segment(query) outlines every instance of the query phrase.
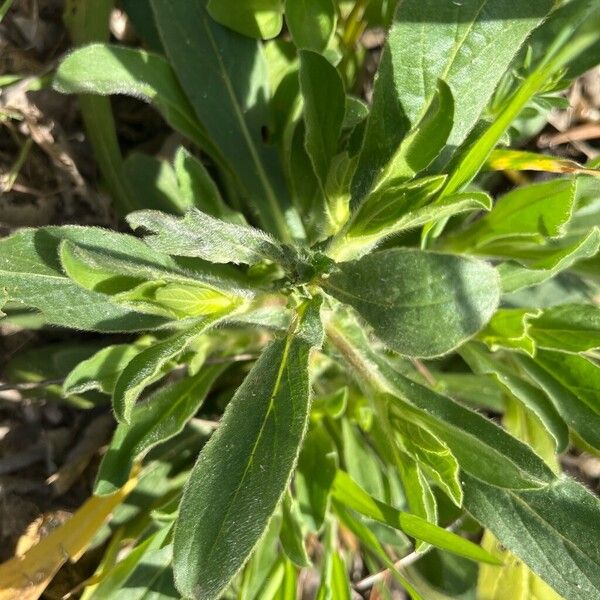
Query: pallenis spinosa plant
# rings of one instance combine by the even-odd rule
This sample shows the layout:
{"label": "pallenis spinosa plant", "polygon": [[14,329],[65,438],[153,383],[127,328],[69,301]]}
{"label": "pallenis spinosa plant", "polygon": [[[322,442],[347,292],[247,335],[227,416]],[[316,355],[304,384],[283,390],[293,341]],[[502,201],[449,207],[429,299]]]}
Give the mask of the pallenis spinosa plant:
{"label": "pallenis spinosa plant", "polygon": [[[8,319],[31,309],[47,325],[102,333],[104,342],[70,357],[59,394],[85,408],[111,396],[117,427],[98,471],[93,500],[120,496],[137,484],[140,497],[114,516],[120,528],[98,533],[107,548],[95,583],[84,590],[84,597],[297,598],[301,572],[319,572],[317,598],[343,599],[385,580],[417,599],[454,596],[439,573],[448,572],[477,598],[600,598],[600,501],[561,470],[560,455],[570,450],[600,452],[599,289],[600,183],[594,166],[517,149],[536,130],[573,79],[600,61],[600,6],[596,1],[406,0],[373,3],[289,0],[152,0],[123,3],[149,50],[97,42],[75,50],[59,65],[53,84],[61,92],[82,94],[82,108],[106,183],[131,232],[69,226],[21,230],[0,242],[0,286]],[[109,134],[103,95],[128,94],[150,102],[185,142],[170,162],[137,153],[110,170],[98,142]],[[387,24],[389,29],[369,105],[353,93],[364,56],[354,46],[365,25]],[[499,171],[550,173],[507,189]],[[363,579],[351,578],[350,562],[360,548]],[[133,550],[114,564],[123,540],[133,540]]]}

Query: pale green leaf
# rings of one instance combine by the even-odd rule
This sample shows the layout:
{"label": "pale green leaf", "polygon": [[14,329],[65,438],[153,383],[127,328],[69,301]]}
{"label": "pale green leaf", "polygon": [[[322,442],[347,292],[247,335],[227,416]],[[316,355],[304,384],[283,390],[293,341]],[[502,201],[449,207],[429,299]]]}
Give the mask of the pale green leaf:
{"label": "pale green leaf", "polygon": [[321,52],[326,48],[335,30],[337,14],[332,0],[285,0],[285,12],[286,22],[293,40],[297,47]]}
{"label": "pale green leaf", "polygon": [[450,532],[415,515],[397,510],[390,506],[373,498],[357,484],[343,471],[338,471],[334,482],[333,495],[337,501],[370,518],[392,527],[403,531],[412,537],[428,542],[435,546],[474,560],[498,565],[500,562],[479,546],[454,533]]}
{"label": "pale green leaf", "polygon": [[540,316],[531,322],[530,333],[540,347],[572,352],[583,352],[600,347],[600,307],[589,304],[567,304],[546,309]]}
{"label": "pale green leaf", "polygon": [[280,262],[285,259],[284,250],[271,236],[260,230],[247,226],[222,221],[196,209],[191,209],[184,217],[179,218],[156,211],[139,211],[129,214],[127,218],[129,224],[134,230],[141,229],[146,233],[144,240],[150,246],[158,251],[171,255],[196,257],[216,263],[240,263],[253,264],[266,259]]}
{"label": "pale green leaf", "polygon": [[531,356],[535,354],[535,342],[530,333],[531,325],[532,320],[541,314],[541,310],[531,309],[506,309],[504,308],[497,311],[483,330],[478,334],[478,338],[494,351],[500,348],[506,348],[522,350]]}
{"label": "pale green leaf", "polygon": [[301,518],[298,506],[296,502],[289,492],[285,494],[282,503],[282,521],[280,535],[280,540],[284,551],[288,558],[295,564],[300,567],[308,567],[312,565],[306,549],[304,541],[304,535]]}
{"label": "pale green leaf", "polygon": [[218,154],[213,143],[209,139],[204,129],[198,122],[193,109],[186,97],[170,65],[162,56],[139,49],[105,44],[94,44],[75,50],[64,59],[57,70],[53,84],[55,88],[64,93],[96,94],[103,95],[123,94],[139,98],[154,105],[161,113],[172,127],[191,139],[213,156]]}
{"label": "pale green leaf", "polygon": [[263,39],[275,38],[280,32],[283,24],[283,11],[282,0],[245,0],[242,4],[237,0],[209,0],[207,9],[212,18],[223,25],[243,35],[254,38]]}

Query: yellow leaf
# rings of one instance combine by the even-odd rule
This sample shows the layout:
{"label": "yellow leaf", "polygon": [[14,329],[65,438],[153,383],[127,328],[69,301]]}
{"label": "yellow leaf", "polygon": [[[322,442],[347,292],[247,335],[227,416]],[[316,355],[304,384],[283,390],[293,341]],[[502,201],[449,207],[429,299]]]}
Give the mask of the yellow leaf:
{"label": "yellow leaf", "polygon": [[0,565],[0,600],[37,600],[41,595],[54,576],[67,560],[74,562],[80,558],[97,532],[112,512],[136,486],[138,480],[134,477],[113,495],[98,497],[94,496],[87,500],[69,520],[57,528],[21,556],[17,556]]}
{"label": "yellow leaf", "polygon": [[588,168],[574,161],[553,156],[517,150],[497,149],[492,152],[487,162],[487,168],[491,170],[539,171],[543,172],[581,174],[600,177],[600,169]]}

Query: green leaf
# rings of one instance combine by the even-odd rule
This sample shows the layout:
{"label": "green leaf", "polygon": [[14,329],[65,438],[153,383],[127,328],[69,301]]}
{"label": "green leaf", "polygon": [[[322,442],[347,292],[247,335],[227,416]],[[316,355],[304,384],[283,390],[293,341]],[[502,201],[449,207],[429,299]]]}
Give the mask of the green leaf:
{"label": "green leaf", "polygon": [[413,458],[425,472],[448,496],[459,508],[462,504],[462,492],[459,477],[459,466],[456,459],[446,444],[438,437],[423,427],[402,419],[395,419],[394,424],[394,429],[400,436],[400,446],[403,452]]}
{"label": "green leaf", "polygon": [[500,564],[500,562],[476,544],[410,513],[399,511],[388,505],[373,498],[357,484],[343,471],[338,471],[334,482],[333,495],[337,501],[368,517],[394,528],[399,529],[413,537],[427,542],[435,546],[474,560],[491,564]]}
{"label": "green leaf", "polygon": [[162,377],[170,362],[175,359],[195,342],[200,335],[223,318],[223,314],[217,314],[203,319],[186,329],[175,334],[163,341],[154,344],[139,353],[128,363],[120,374],[115,385],[113,395],[113,406],[116,417],[119,422],[126,424],[131,422],[135,404],[140,395],[145,388]]}
{"label": "green leaf", "polygon": [[182,219],[156,211],[138,211],[128,215],[127,221],[134,230],[141,228],[148,233],[144,239],[149,246],[163,253],[178,256],[198,257],[214,263],[241,263],[252,264],[265,260],[282,262],[285,257],[283,248],[268,234],[260,230],[247,226],[224,222],[196,209],[191,209]]}
{"label": "green leaf", "polygon": [[491,154],[487,162],[487,167],[492,170],[503,170],[534,171],[555,173],[576,174],[582,174],[594,176],[600,176],[600,169],[589,169],[574,161],[550,155],[546,155],[532,152],[502,148],[497,148]]}
{"label": "green leaf", "polygon": [[580,485],[565,477],[540,490],[530,491],[507,490],[488,485],[470,476],[464,475],[465,506],[474,517],[491,531],[501,544],[517,556],[565,598],[600,598],[600,550],[596,542],[600,535],[600,501]]}
{"label": "green leaf", "polygon": [[134,344],[120,344],[108,346],[100,350],[89,358],[81,362],[69,372],[63,384],[63,393],[67,395],[84,392],[90,390],[95,389],[107,394],[112,394],[116,382],[121,372],[125,367],[144,347],[141,342]]}
{"label": "green leaf", "polygon": [[570,268],[578,261],[595,256],[600,248],[600,229],[594,228],[589,233],[574,241],[570,240],[565,244],[552,246],[535,251],[530,251],[526,253],[519,252],[518,260],[524,262],[526,266],[513,261],[500,264],[498,268],[502,283],[502,290],[506,293],[514,292],[523,288],[539,284]]}
{"label": "green leaf", "polygon": [[445,442],[457,459],[462,470],[494,485],[502,487],[527,488],[540,487],[554,480],[554,476],[541,458],[532,452],[530,448],[484,417],[447,397],[439,394],[403,376],[373,347],[362,330],[346,317],[339,315],[327,329],[328,337],[342,353],[345,359],[356,373],[360,383],[366,386],[368,392],[383,400],[402,417],[424,426]]}
{"label": "green leaf", "polygon": [[539,316],[542,312],[538,309],[499,309],[493,316],[484,329],[479,333],[478,338],[494,351],[500,348],[506,348],[522,350],[531,356],[535,355],[535,342],[530,333],[532,320]]}
{"label": "green leaf", "polygon": [[332,0],[285,0],[285,12],[286,22],[296,47],[322,52],[327,46],[335,30],[337,18],[337,14]]}
{"label": "green leaf", "polygon": [[393,576],[406,590],[410,596],[411,600],[425,600],[408,580],[396,567],[386,554],[385,550],[378,540],[376,535],[360,520],[354,517],[341,503],[334,501],[334,505],[336,514],[341,523],[353,533],[367,549],[375,555],[390,571]]}
{"label": "green leaf", "polygon": [[[284,241],[291,241],[293,236],[302,237],[301,223],[291,207],[282,170],[277,160],[274,147],[264,144],[262,136],[271,123],[268,112],[269,89],[267,71],[263,55],[258,42],[239,35],[217,24],[205,9],[206,0],[193,0],[184,4],[167,0],[150,0],[166,53],[200,121],[214,140],[236,175],[243,194],[258,212],[262,224],[267,231],[277,235]],[[194,61],[188,60],[191,55],[195,57]]]}
{"label": "green leaf", "polygon": [[530,333],[540,347],[572,352],[583,352],[600,347],[600,307],[592,305],[574,304],[569,304],[546,309],[538,318],[531,322]]}
{"label": "green leaf", "polygon": [[218,157],[219,153],[196,118],[192,107],[185,95],[169,63],[160,55],[136,49],[106,44],[92,44],[75,50],[62,61],[56,73],[53,84],[55,89],[64,93],[94,94],[103,95],[123,94],[135,97],[153,104],[171,126],[206,150],[210,155]]}
{"label": "green leaf", "polygon": [[497,307],[499,298],[499,282],[495,270],[486,263],[460,256],[430,253],[412,249],[397,248],[368,255],[357,261],[339,264],[337,269],[323,283],[325,290],[339,300],[352,306],[390,348],[404,355],[429,357],[440,356],[459,346],[484,326]]}
{"label": "green leaf", "polygon": [[323,56],[310,50],[301,50],[299,54],[300,60],[299,78],[301,91],[304,102],[304,116],[306,129],[305,138],[305,146],[321,184],[324,189],[332,160],[338,149],[338,142],[341,131],[345,113],[345,93],[342,80],[336,68]]}
{"label": "green leaf", "polygon": [[284,339],[274,341],[268,346],[228,405],[219,428],[203,449],[185,488],[174,538],[174,568],[177,587],[184,596],[207,599],[217,598],[246,560],[262,535],[287,486],[296,463],[309,416],[308,358],[311,348],[321,344],[320,298],[307,305],[300,324]]}
{"label": "green leaf", "polygon": [[512,240],[533,243],[543,243],[546,239],[559,237],[566,233],[565,225],[570,220],[575,200],[576,183],[574,179],[563,179],[565,180],[543,182],[517,188],[500,198],[490,213],[478,221],[468,230],[457,234],[457,249],[482,248],[492,244],[492,248],[483,250],[493,255],[493,243],[501,240],[505,242]]}
{"label": "green leaf", "polygon": [[176,175],[174,170],[168,162],[140,152],[132,152],[123,163],[124,172],[131,186],[141,198],[144,198],[143,207],[164,211],[174,214],[182,214],[194,205],[188,203],[180,193]]}
{"label": "green leaf", "polygon": [[438,79],[444,80],[453,94],[455,107],[454,124],[447,143],[450,150],[460,144],[478,121],[499,82],[530,32],[538,25],[553,7],[553,0],[537,0],[516,6],[509,0],[467,0],[458,4],[450,2],[439,3],[405,0],[398,3],[393,24],[389,33],[374,90],[373,107],[367,128],[365,140],[353,186],[353,198],[360,198],[367,192],[378,173],[387,163],[411,128],[418,123],[436,92]]}
{"label": "green leaf", "polygon": [[212,18],[221,24],[243,35],[254,38],[263,39],[275,38],[280,32],[283,24],[283,8],[281,0],[247,0],[241,4],[236,0],[209,0],[207,9]]}
{"label": "green leaf", "polygon": [[295,564],[300,567],[308,567],[312,564],[308,555],[304,542],[304,536],[301,518],[299,511],[298,505],[289,492],[285,494],[282,503],[282,512],[283,514],[280,535],[280,540],[284,551],[288,558]]}
{"label": "green leaf", "polygon": [[204,401],[214,382],[224,369],[223,365],[208,366],[197,374],[165,387],[156,392],[145,402],[134,407],[131,413],[131,424],[120,423],[117,427],[109,447],[102,461],[97,476],[94,491],[95,495],[105,495],[114,493],[128,479],[133,463],[153,447],[173,437],[181,431],[189,419],[193,417]]}
{"label": "green leaf", "polygon": [[190,153],[182,146],[177,150],[174,160],[174,165],[179,191],[187,207],[194,207],[211,216],[233,222],[243,223],[243,217],[234,211],[225,204],[218,188],[201,161]]}
{"label": "green leaf", "polygon": [[535,414],[552,437],[554,441],[556,452],[561,453],[567,449],[569,442],[569,434],[568,429],[560,414],[542,391],[525,380],[495,357],[486,353],[474,344],[470,344],[461,349],[461,354],[472,369],[479,374],[487,373],[493,375],[501,386]]}
{"label": "green leaf", "polygon": [[446,83],[441,78],[437,84],[437,89],[423,116],[403,140],[385,167],[382,173],[377,179],[376,186],[383,180],[399,178],[410,179],[428,167],[440,153],[447,141],[453,127],[454,105],[452,92]]}
{"label": "green leaf", "polygon": [[137,314],[126,308],[112,303],[106,295],[87,290],[65,276],[58,258],[58,249],[61,241],[67,240],[94,248],[119,248],[120,253],[147,256],[143,243],[135,238],[101,229],[66,226],[41,228],[34,230],[26,229],[0,241],[0,276],[9,300],[40,311],[48,323],[65,327],[85,330],[110,332],[147,330],[155,328],[165,323],[165,318]]}
{"label": "green leaf", "polygon": [[316,598],[316,600],[352,600],[349,577],[344,560],[339,552],[330,549],[326,554],[321,574],[321,578]]}
{"label": "green leaf", "polygon": [[549,351],[539,350],[534,361],[524,356],[515,357],[518,363],[524,370],[548,396],[566,423],[587,443],[595,448],[600,448],[600,383],[600,368],[595,364],[582,357]]}
{"label": "green leaf", "polygon": [[300,508],[304,516],[309,522],[311,530],[315,532],[321,529],[329,506],[330,491],[337,467],[337,458],[336,447],[322,424],[313,424],[307,434],[298,462],[298,467],[295,478],[295,486]]}
{"label": "green leaf", "polygon": [[501,547],[499,542],[490,532],[486,530],[481,543],[483,547],[501,560],[504,564],[501,568],[494,566],[480,565],[477,589],[477,597],[483,600],[504,600],[505,598],[535,600],[563,600],[550,586],[532,572],[520,559]]}

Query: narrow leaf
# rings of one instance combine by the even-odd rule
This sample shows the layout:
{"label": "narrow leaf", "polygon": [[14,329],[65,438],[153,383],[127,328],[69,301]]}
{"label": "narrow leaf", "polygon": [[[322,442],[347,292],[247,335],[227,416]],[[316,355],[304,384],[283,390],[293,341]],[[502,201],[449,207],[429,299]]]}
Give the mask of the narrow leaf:
{"label": "narrow leaf", "polygon": [[487,167],[492,170],[538,171],[543,172],[573,174],[582,174],[600,177],[600,169],[593,169],[587,168],[572,160],[562,158],[555,156],[541,154],[519,150],[507,149],[502,149],[498,148],[492,152],[487,162]]}
{"label": "narrow leaf", "polygon": [[311,348],[321,344],[319,301],[310,303],[297,330],[284,339],[275,341],[268,346],[227,407],[219,428],[203,449],[185,488],[174,538],[174,566],[176,583],[182,595],[207,600],[217,598],[246,560],[262,535],[288,484],[297,459],[308,421],[309,405],[308,359]]}
{"label": "narrow leaf", "polygon": [[102,461],[97,476],[94,492],[97,496],[111,494],[122,485],[127,478],[134,462],[153,447],[173,437],[182,430],[189,419],[193,417],[202,404],[215,380],[225,370],[223,365],[208,366],[196,374],[161,389],[143,403],[133,408],[131,415],[131,424],[120,423],[117,427],[109,447]]}

